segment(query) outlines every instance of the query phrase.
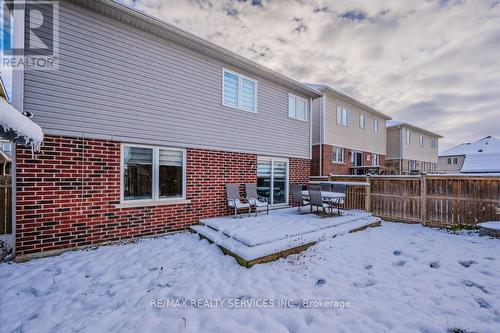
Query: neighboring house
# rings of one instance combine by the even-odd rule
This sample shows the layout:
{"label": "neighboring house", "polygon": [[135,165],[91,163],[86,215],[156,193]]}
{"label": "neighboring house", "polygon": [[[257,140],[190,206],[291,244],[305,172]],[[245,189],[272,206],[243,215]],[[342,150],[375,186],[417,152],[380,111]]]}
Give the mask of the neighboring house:
{"label": "neighboring house", "polygon": [[11,172],[11,162],[12,144],[8,141],[6,141],[0,140],[0,175],[9,175]]}
{"label": "neighboring house", "polygon": [[365,104],[327,86],[310,84],[310,86],[320,91],[325,95],[313,101],[313,148],[313,159],[311,163],[311,175],[346,174],[363,174],[369,171],[377,171],[384,166],[386,151],[386,133],[385,122],[391,118],[383,113],[372,108]]}
{"label": "neighboring house", "polygon": [[439,155],[438,171],[448,173],[469,172],[500,172],[500,164],[498,160],[497,154],[500,154],[500,140],[491,136],[487,136],[485,137],[473,142],[469,142],[458,145],[445,151]]}
{"label": "neighboring house", "polygon": [[407,123],[396,121],[387,121],[387,154],[385,164],[388,173],[403,174],[407,174],[423,172],[434,172],[437,170],[438,156],[438,141],[442,136],[424,129],[417,127]]}
{"label": "neighboring house", "polygon": [[228,213],[224,184],[230,183],[257,183],[261,194],[274,206],[288,205],[288,183],[307,183],[310,175],[311,143],[310,108],[313,100],[321,95],[318,91],[162,21],[112,1],[74,1],[59,1],[59,42],[60,62],[58,71],[25,71],[24,76],[24,110],[34,113],[33,120],[42,126],[45,136],[41,151],[33,158],[30,150],[18,147],[15,160],[17,191],[16,254],[23,255],[185,229],[200,219]]}

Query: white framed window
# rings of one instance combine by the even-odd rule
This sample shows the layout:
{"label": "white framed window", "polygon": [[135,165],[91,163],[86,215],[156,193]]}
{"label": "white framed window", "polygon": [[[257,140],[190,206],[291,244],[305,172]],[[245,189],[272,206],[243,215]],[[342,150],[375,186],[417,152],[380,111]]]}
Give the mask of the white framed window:
{"label": "white framed window", "polygon": [[253,112],[257,112],[257,91],[258,81],[235,72],[223,68],[222,87],[222,101],[223,105],[241,109],[246,111]]}
{"label": "white framed window", "polygon": [[347,126],[348,122],[348,109],[347,107],[339,106],[338,104],[337,109],[337,124],[348,127]]}
{"label": "white framed window", "polygon": [[424,135],[421,134],[419,139],[419,143],[420,147],[423,147],[424,145]]}
{"label": "white framed window", "polygon": [[377,133],[379,132],[379,122],[376,120],[374,120],[374,132]]}
{"label": "white framed window", "polygon": [[335,163],[344,163],[344,148],[336,147],[335,147],[333,151],[332,161]]}
{"label": "white framed window", "polygon": [[406,144],[411,144],[411,132],[408,128],[408,130],[406,130]]}
{"label": "white framed window", "polygon": [[185,200],[186,196],[186,151],[182,149],[151,146],[128,144],[122,144],[121,151],[121,202],[165,201],[174,200]]}
{"label": "white framed window", "polygon": [[308,106],[307,100],[301,97],[289,93],[288,112],[289,117],[305,121],[307,121],[307,104]]}
{"label": "white framed window", "polygon": [[437,140],[436,138],[432,138],[431,143],[431,148],[437,148]]}
{"label": "white framed window", "polygon": [[379,166],[380,164],[380,155],[375,153],[373,153],[372,156],[372,166]]}
{"label": "white framed window", "polygon": [[359,127],[363,129],[366,127],[366,119],[364,114],[360,114],[359,119]]}

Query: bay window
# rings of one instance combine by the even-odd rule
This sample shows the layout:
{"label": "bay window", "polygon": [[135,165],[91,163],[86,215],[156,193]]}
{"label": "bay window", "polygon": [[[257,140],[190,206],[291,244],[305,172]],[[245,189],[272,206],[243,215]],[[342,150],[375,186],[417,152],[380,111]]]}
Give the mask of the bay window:
{"label": "bay window", "polygon": [[122,201],[156,200],[185,199],[185,150],[178,149],[148,146],[130,145],[122,145],[122,160],[121,167],[122,171],[121,193]]}

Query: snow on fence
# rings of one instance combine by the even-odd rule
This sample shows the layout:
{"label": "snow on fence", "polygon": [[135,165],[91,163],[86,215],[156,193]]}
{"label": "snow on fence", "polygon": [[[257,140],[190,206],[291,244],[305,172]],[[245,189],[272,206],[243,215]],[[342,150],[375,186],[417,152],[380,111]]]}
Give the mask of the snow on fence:
{"label": "snow on fence", "polygon": [[0,206],[1,204],[0,211],[0,235],[8,234],[12,234],[12,225],[11,221],[12,217],[11,196],[12,191],[11,184],[11,175],[0,175]]}
{"label": "snow on fence", "polygon": [[481,222],[488,221],[500,220],[498,213],[500,208],[500,175],[474,175],[470,176],[456,175],[428,175],[406,176],[350,176],[334,175],[329,177],[329,181],[352,181],[369,182],[371,187],[355,186],[348,186],[346,198],[346,208],[353,209],[364,209],[384,219],[412,223],[420,223],[424,225],[440,227],[459,225],[475,225]]}

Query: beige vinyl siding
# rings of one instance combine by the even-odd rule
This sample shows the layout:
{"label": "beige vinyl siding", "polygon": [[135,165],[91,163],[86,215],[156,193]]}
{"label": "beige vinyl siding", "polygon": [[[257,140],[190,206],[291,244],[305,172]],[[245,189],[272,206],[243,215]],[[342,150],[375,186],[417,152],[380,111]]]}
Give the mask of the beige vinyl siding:
{"label": "beige vinyl siding", "polygon": [[[384,155],[386,154],[386,134],[385,119],[371,113],[356,106],[343,98],[335,96],[329,93],[325,93],[326,99],[325,122],[325,143],[331,145],[352,149],[363,151],[372,152]],[[347,126],[337,124],[337,106],[347,107],[349,109],[347,117]],[[360,128],[359,123],[360,113],[365,114],[365,128]],[[378,133],[374,132],[374,123],[375,119],[379,122]]]}
{"label": "beige vinyl siding", "polygon": [[318,98],[313,101],[312,108],[312,126],[313,132],[312,143],[315,144],[319,144],[321,141],[321,108],[322,98]]}
{"label": "beige vinyl siding", "polygon": [[[455,156],[448,156],[438,157],[438,163],[437,170],[441,172],[452,173],[458,173],[461,169],[463,165],[465,159],[465,155],[459,155]],[[457,160],[457,164],[447,164],[448,158],[456,158]]]}
{"label": "beige vinyl siding", "polygon": [[398,128],[388,128],[386,129],[387,133],[387,142],[386,159],[395,159],[399,158],[400,150],[400,129]]}
{"label": "beige vinyl siding", "polygon": [[[24,109],[34,114],[34,119],[44,130],[45,134],[62,135],[171,146],[228,150],[278,156],[288,156],[308,158],[310,154],[310,123],[288,118],[288,92],[303,97],[309,102],[309,98],[287,88],[168,41],[61,0],[59,32],[60,60],[59,71],[26,71]],[[257,113],[252,113],[222,105],[222,71],[223,67],[257,80]]]}
{"label": "beige vinyl siding", "polygon": [[[404,159],[422,161],[436,163],[438,162],[438,148],[431,148],[431,141],[433,137],[429,135],[414,129],[410,129],[403,126],[403,132],[402,157]],[[407,144],[406,139],[406,134],[409,129],[411,132],[411,140],[410,144]],[[424,135],[424,143],[423,147],[420,146],[420,135]]]}

